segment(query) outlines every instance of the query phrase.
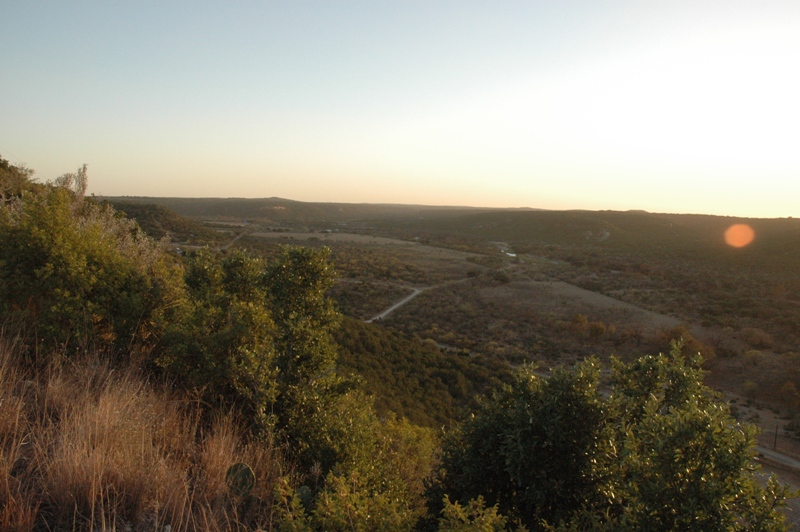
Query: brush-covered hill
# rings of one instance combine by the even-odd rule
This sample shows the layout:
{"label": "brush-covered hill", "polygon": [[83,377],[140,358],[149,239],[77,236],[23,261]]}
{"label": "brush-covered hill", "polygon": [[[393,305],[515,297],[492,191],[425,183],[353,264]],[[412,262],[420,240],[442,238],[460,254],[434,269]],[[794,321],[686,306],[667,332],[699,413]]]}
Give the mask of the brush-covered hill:
{"label": "brush-covered hill", "polygon": [[642,211],[561,211],[507,210],[454,214],[446,217],[433,214],[423,219],[408,219],[400,226],[406,230],[447,233],[459,233],[493,241],[522,242],[544,245],[590,246],[609,249],[628,250],[712,250],[717,251],[731,249],[725,245],[723,236],[726,229],[734,224],[746,223],[755,229],[756,238],[749,250],[768,252],[789,252],[800,243],[800,220],[790,218],[772,219],[756,219],[706,215],[649,213]]}
{"label": "brush-covered hill", "polygon": [[185,218],[172,210],[163,206],[150,203],[129,202],[113,200],[108,202],[118,211],[124,213],[127,217],[135,220],[145,233],[154,238],[160,239],[166,236],[173,242],[194,242],[213,243],[229,237],[224,234],[209,228],[196,221]]}
{"label": "brush-covered hill", "polygon": [[148,203],[163,206],[183,216],[194,218],[246,221],[262,223],[296,223],[305,224],[328,223],[345,223],[359,221],[391,220],[425,218],[431,215],[447,217],[452,215],[487,210],[478,208],[383,204],[328,203],[295,201],[276,197],[252,199],[246,198],[162,198],[140,197],[107,197],[113,203],[122,202],[135,204]]}
{"label": "brush-covered hill", "polygon": [[[314,226],[330,224],[352,224],[349,230],[362,230],[409,239],[428,239],[443,244],[501,241],[510,243],[518,250],[548,246],[579,248],[646,256],[683,256],[717,260],[736,265],[765,265],[785,271],[794,271],[800,264],[800,220],[790,218],[758,219],[696,214],[670,214],[639,211],[555,211],[531,209],[506,209],[385,204],[321,203],[296,201],[280,198],[167,198],[126,197],[106,199],[138,221],[145,230],[156,236],[164,232],[199,235],[202,226],[190,226],[190,219],[247,221],[257,223]],[[754,229],[756,237],[752,244],[741,250],[726,245],[723,236],[728,226],[746,223]]]}

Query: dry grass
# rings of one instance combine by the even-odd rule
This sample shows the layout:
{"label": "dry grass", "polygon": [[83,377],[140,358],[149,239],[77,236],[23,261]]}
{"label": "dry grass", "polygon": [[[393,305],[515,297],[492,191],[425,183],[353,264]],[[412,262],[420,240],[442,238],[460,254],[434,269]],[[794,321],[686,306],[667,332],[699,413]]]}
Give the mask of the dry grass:
{"label": "dry grass", "polygon": [[[134,368],[113,368],[97,356],[50,364],[45,371],[32,374],[14,360],[14,349],[6,344],[0,346],[0,530],[162,530],[169,524],[172,531],[251,529],[271,524],[272,493],[282,465],[272,445],[262,442],[247,442],[232,415],[219,416],[211,423],[202,423],[200,406],[188,399],[146,382]],[[230,492],[226,479],[228,468],[238,461],[251,465],[258,479],[255,488],[244,498]]]}

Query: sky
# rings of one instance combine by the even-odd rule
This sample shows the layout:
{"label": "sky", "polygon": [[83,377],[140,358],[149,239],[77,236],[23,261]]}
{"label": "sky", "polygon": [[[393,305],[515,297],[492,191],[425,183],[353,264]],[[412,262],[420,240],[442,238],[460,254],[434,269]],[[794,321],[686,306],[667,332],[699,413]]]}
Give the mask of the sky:
{"label": "sky", "polygon": [[682,1],[435,1],[138,1],[56,2],[0,0],[0,156],[29,167],[42,182],[89,164],[89,193],[108,196],[277,197],[305,201],[682,212],[751,217],[800,217],[800,2]]}

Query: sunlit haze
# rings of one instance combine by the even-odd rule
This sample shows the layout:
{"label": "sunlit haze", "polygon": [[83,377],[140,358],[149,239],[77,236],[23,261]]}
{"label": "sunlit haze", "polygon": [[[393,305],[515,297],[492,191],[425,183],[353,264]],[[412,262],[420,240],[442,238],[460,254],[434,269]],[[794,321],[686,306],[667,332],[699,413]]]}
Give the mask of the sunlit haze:
{"label": "sunlit haze", "polygon": [[211,197],[281,197],[303,201],[393,203],[701,213],[759,217],[800,217],[800,2],[590,2],[466,2],[422,1],[344,2],[5,2],[0,19],[0,156],[28,165],[42,181],[89,164],[90,192],[100,195]]}

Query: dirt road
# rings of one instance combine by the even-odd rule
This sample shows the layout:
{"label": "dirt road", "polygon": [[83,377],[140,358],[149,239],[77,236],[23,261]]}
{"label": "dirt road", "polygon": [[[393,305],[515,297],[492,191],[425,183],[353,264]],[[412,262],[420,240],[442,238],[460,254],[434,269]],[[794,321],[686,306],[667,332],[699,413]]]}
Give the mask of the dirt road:
{"label": "dirt road", "polygon": [[427,288],[412,288],[413,293],[401,300],[397,302],[379,314],[370,319],[366,320],[367,323],[371,323],[382,319],[386,317],[398,308],[404,305],[410,301],[425,290],[430,289],[426,287]]}

